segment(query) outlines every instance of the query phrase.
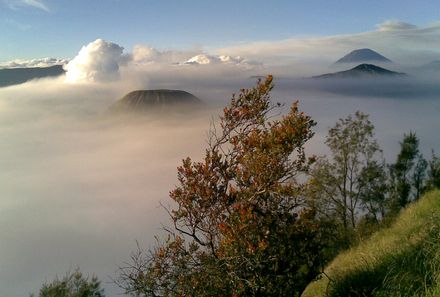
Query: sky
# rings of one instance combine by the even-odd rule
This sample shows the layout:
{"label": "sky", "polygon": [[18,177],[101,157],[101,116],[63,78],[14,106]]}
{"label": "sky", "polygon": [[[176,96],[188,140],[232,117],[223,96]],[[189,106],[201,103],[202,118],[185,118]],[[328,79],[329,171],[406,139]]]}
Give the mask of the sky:
{"label": "sky", "polygon": [[416,1],[406,0],[339,1],[313,0],[290,1],[234,0],[216,1],[192,0],[193,1],[169,0],[154,1],[150,0],[74,0],[0,0],[0,61],[48,57],[59,58],[72,58],[81,46],[99,38],[115,42],[127,49],[131,49],[135,44],[145,44],[161,49],[206,49],[222,47],[264,40],[279,40],[293,37],[316,36],[326,36],[338,34],[349,34],[374,30],[376,25],[389,20],[396,20],[420,26],[427,26],[440,20],[440,7],[435,0]]}

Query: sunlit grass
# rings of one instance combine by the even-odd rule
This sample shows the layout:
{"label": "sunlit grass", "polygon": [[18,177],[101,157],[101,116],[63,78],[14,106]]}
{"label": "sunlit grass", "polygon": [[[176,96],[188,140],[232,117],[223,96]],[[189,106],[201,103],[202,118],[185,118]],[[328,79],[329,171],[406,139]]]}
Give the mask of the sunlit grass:
{"label": "sunlit grass", "polygon": [[311,284],[304,293],[302,297],[310,297],[327,296],[331,297],[344,296],[422,296],[430,297],[440,296],[440,191],[435,191],[427,194],[402,212],[391,227],[378,232],[366,241],[358,246],[339,255],[326,269],[321,279]]}

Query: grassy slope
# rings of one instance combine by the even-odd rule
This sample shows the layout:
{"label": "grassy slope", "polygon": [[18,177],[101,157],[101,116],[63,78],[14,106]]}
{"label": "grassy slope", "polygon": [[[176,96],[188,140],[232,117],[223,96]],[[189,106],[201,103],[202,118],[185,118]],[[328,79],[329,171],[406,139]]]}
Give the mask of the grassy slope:
{"label": "grassy slope", "polygon": [[400,214],[396,221],[390,228],[379,231],[368,240],[357,247],[341,254],[328,266],[323,277],[308,286],[302,297],[337,296],[420,296],[428,297],[440,296],[440,191],[438,190],[427,194]]}

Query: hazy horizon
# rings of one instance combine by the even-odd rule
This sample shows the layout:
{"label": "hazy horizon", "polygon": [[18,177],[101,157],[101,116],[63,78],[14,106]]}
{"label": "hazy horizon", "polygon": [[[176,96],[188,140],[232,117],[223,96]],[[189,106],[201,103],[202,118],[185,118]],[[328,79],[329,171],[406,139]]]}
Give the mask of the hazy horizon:
{"label": "hazy horizon", "polygon": [[[189,156],[196,160],[201,159],[206,143],[206,137],[211,121],[216,119],[232,93],[240,88],[253,86],[256,81],[244,78],[238,82],[226,81],[213,92],[212,84],[191,86],[190,81],[177,84],[180,89],[190,89],[207,103],[208,108],[204,111],[186,115],[162,114],[136,119],[111,117],[104,112],[122,94],[118,88],[87,85],[55,85],[60,79],[47,79],[7,88],[0,89],[2,155],[3,160],[1,184],[2,189],[0,235],[4,243],[0,248],[0,253],[3,257],[0,273],[0,292],[9,296],[20,296],[37,290],[41,283],[78,266],[86,273],[96,273],[103,282],[109,296],[114,296],[118,289],[108,283],[119,265],[128,259],[130,252],[136,248],[136,239],[145,247],[154,243],[154,235],[160,232],[161,225],[169,223],[166,213],[159,204],[169,204],[168,193],[176,183],[176,168],[184,157]],[[275,80],[273,99],[285,104],[286,108],[295,100],[300,100],[300,108],[317,121],[316,134],[307,146],[308,154],[326,154],[323,143],[327,128],[333,125],[338,119],[358,110],[368,114],[376,128],[375,133],[388,162],[394,162],[403,133],[416,132],[420,140],[421,151],[430,159],[430,150],[440,147],[440,139],[434,136],[439,125],[440,101],[435,98],[386,98],[344,95],[298,88],[289,80]]]}
{"label": "hazy horizon", "polygon": [[[298,99],[300,109],[317,121],[314,138],[306,145],[308,154],[327,154],[324,142],[327,129],[357,110],[369,114],[387,163],[394,162],[404,133],[415,132],[419,138],[421,151],[428,160],[432,149],[440,153],[440,69],[427,70],[420,66],[440,59],[440,23],[434,0],[419,6],[406,0],[396,12],[397,0],[384,5],[374,0],[369,8],[356,1],[343,1],[336,5],[339,9],[347,8],[347,19],[343,19],[343,13],[319,9],[325,2],[311,4],[307,1],[299,1],[296,6],[288,1],[277,4],[243,1],[235,11],[231,2],[212,4],[199,1],[193,11],[174,0],[158,3],[111,1],[101,3],[102,11],[97,3],[45,0],[0,0],[0,44],[0,68],[39,67],[63,64],[67,74],[58,77],[39,79],[17,85],[0,88],[0,242],[0,296],[20,297],[37,292],[43,282],[51,280],[78,266],[86,274],[97,274],[108,296],[116,296],[121,291],[110,281],[118,267],[128,260],[138,241],[144,249],[155,243],[154,235],[160,233],[162,225],[169,223],[167,215],[160,205],[171,203],[167,193],[177,184],[176,169],[184,157],[200,160],[206,147],[207,132],[233,94],[255,85],[257,77],[274,74],[273,101],[284,103],[286,113],[290,104]],[[141,117],[117,117],[106,112],[112,104],[134,89],[164,89],[187,90],[206,103],[205,109],[186,114],[163,111]],[[335,61],[351,51],[359,48],[371,48],[394,62],[382,66],[390,70],[407,73],[407,77],[385,78],[310,80],[310,76],[350,69],[353,65],[334,65]],[[142,10],[151,18],[140,18]],[[289,9],[297,18],[289,19]],[[268,19],[252,18],[252,13]]]}

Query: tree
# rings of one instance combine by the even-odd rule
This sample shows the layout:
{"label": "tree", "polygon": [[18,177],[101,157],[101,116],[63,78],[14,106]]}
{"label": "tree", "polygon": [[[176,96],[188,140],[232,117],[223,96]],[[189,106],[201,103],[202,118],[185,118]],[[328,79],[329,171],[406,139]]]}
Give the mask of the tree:
{"label": "tree", "polygon": [[90,278],[84,276],[77,268],[75,271],[67,273],[62,279],[56,278],[53,282],[49,283],[45,283],[40,290],[38,297],[104,297],[104,290],[100,287],[100,283],[96,277],[94,276]]}
{"label": "tree", "polygon": [[310,117],[303,114],[295,102],[288,114],[278,119],[274,119],[282,106],[270,103],[270,92],[273,87],[271,75],[265,81],[259,81],[256,87],[241,91],[238,96],[233,96],[229,105],[224,110],[218,126],[211,129],[205,156],[201,162],[194,162],[188,157],[178,169],[179,185],[170,192],[170,197],[176,202],[177,208],[168,211],[174,225],[166,239],[147,253],[139,249],[127,265],[121,268],[117,283],[129,293],[141,296],[299,296],[309,282],[317,276],[322,265],[321,233],[313,210],[305,206],[304,187],[296,177],[307,171],[314,158],[305,158],[304,145],[313,135],[311,129],[315,124]]}
{"label": "tree", "polygon": [[322,157],[316,163],[311,173],[311,191],[314,198],[312,203],[320,209],[320,213],[325,216],[331,216],[341,227],[342,240],[348,245],[352,234],[357,225],[358,213],[362,205],[368,211],[372,211],[374,216],[383,209],[382,184],[383,173],[380,165],[381,151],[377,142],[374,138],[374,126],[369,120],[367,115],[357,111],[354,116],[350,115],[345,119],[341,119],[329,131],[325,142],[329,148],[331,154],[330,158]]}
{"label": "tree", "polygon": [[425,192],[427,188],[426,181],[426,171],[428,166],[428,162],[424,159],[422,154],[418,154],[417,161],[414,166],[413,174],[412,177],[412,181],[414,189],[414,199],[416,200]]}
{"label": "tree", "polygon": [[378,162],[374,160],[370,162],[367,166],[362,169],[359,179],[361,203],[363,210],[366,211],[365,219],[372,222],[374,224],[378,224],[386,215],[388,211],[388,197],[387,195],[388,191],[386,167],[385,162]]}
{"label": "tree", "polygon": [[432,159],[429,161],[428,166],[427,189],[429,189],[440,188],[440,158],[436,155],[434,151],[432,151]]}
{"label": "tree", "polygon": [[396,212],[407,205],[410,202],[419,198],[424,189],[424,182],[426,173],[427,163],[423,158],[419,151],[419,141],[415,133],[411,132],[408,134],[404,134],[403,141],[400,143],[401,149],[394,164],[390,165],[391,188],[392,202],[393,200],[392,209]]}

